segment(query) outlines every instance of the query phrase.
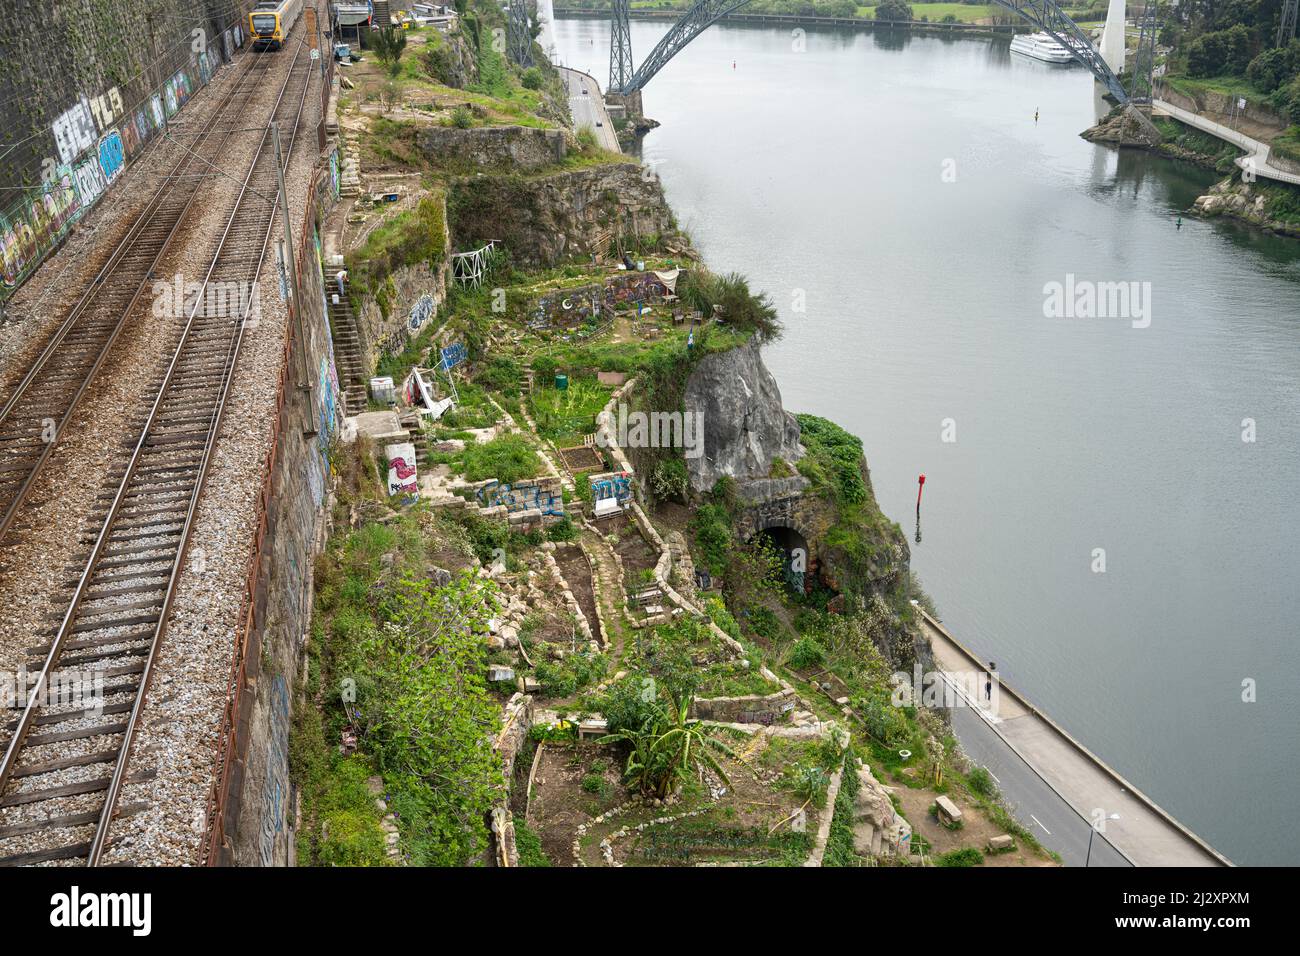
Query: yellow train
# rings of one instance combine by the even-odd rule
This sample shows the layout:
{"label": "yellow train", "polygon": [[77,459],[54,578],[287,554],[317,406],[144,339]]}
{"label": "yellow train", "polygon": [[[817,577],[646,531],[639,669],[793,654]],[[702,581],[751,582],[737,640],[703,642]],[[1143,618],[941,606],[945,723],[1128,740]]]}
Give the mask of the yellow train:
{"label": "yellow train", "polygon": [[258,50],[267,48],[280,49],[284,43],[301,12],[304,0],[258,0],[249,15],[249,31],[253,41],[253,48]]}

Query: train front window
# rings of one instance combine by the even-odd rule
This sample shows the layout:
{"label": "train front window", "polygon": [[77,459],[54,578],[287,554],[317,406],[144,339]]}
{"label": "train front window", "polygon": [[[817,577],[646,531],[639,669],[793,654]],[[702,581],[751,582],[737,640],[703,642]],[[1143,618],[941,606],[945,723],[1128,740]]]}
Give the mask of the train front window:
{"label": "train front window", "polygon": [[272,34],[275,30],[275,16],[253,16],[252,21],[254,31],[260,34]]}

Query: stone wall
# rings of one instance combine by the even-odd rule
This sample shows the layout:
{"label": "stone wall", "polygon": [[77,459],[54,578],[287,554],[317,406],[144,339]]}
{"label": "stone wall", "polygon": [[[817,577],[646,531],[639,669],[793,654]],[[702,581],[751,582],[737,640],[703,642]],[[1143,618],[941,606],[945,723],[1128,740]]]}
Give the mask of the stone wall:
{"label": "stone wall", "polygon": [[1227,125],[1230,120],[1233,127],[1250,136],[1267,139],[1289,126],[1289,122],[1281,115],[1257,102],[1248,101],[1244,111],[1235,110],[1233,97],[1227,94],[1208,91],[1199,92],[1194,96],[1184,94],[1164,84],[1156,92],[1157,97],[1183,109],[1204,114],[1209,118]]}
{"label": "stone wall", "polygon": [[[421,333],[429,323],[439,321],[438,313],[446,299],[450,280],[450,244],[445,233],[442,244],[444,255],[437,268],[431,270],[426,264],[406,265],[395,268],[386,281],[386,299],[383,307],[372,297],[364,301],[357,318],[357,331],[368,373],[382,355],[401,353],[409,339]],[[445,202],[442,197],[434,196],[434,201]],[[420,202],[421,195],[414,198]]]}
{"label": "stone wall", "polygon": [[563,161],[568,151],[564,131],[517,126],[501,126],[460,129],[454,127],[424,126],[416,134],[416,146],[438,165],[452,164],[479,169],[486,167],[503,167],[524,172],[551,166]]}
{"label": "stone wall", "polygon": [[692,705],[693,716],[703,720],[731,723],[769,725],[780,721],[784,715],[794,711],[798,699],[791,687],[770,695],[754,695],[724,698],[696,698]]}
{"label": "stone wall", "polygon": [[243,44],[246,5],[199,0],[174,0],[162,15],[151,0],[26,0],[10,7],[0,21],[0,124],[7,144],[0,168],[0,301],[7,297],[119,178],[122,170],[159,136],[164,126]]}

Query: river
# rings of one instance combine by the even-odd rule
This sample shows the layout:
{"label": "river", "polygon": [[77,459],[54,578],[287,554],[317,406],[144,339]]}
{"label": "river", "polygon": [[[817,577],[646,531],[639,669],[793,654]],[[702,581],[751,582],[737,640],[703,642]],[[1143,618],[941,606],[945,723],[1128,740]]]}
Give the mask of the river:
{"label": "river", "polygon": [[[1092,146],[1077,136],[1094,121],[1094,86],[1087,72],[1012,57],[1005,42],[808,29],[802,52],[789,29],[716,24],[672,60],[645,88],[644,112],[662,123],[643,142],[643,158],[658,172],[681,222],[714,270],[743,272],[778,305],[787,332],[764,352],[789,408],[830,417],[863,439],[877,499],[912,539],[918,473],[926,473],[921,542],[911,560],[950,630],[998,667],[1003,676],[1152,798],[1239,864],[1300,863],[1300,841],[1292,820],[1300,760],[1297,610],[1300,581],[1300,243],[1265,236],[1225,223],[1176,218],[1217,176],[1164,158]],[[1074,282],[1138,282],[1126,318],[1045,318],[1045,285]],[[608,22],[572,19],[553,25],[560,58],[604,80],[608,74]],[[630,35],[638,64],[668,28],[667,22],[633,21]]]}

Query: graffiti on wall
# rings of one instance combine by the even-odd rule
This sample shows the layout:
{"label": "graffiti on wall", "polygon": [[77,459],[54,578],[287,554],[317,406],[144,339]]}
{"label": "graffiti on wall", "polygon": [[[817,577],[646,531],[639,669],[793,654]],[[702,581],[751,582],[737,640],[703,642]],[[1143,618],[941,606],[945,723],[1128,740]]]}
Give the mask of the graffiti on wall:
{"label": "graffiti on wall", "polygon": [[0,299],[11,293],[64,237],[73,223],[89,210],[163,126],[190,99],[197,88],[205,84],[243,42],[242,29],[236,27],[226,32],[224,48],[213,46],[193,57],[189,66],[167,79],[159,91],[129,107],[118,85],[93,96],[78,95],[75,102],[57,115],[50,126],[54,154],[43,163],[40,186],[32,187],[0,213]]}
{"label": "graffiti on wall", "polygon": [[621,505],[626,504],[632,497],[631,475],[627,472],[618,472],[591,476],[589,480],[593,500],[598,501],[613,498]]}
{"label": "graffiti on wall", "polygon": [[635,273],[612,277],[603,284],[558,290],[540,296],[535,302],[528,318],[528,325],[534,329],[555,326],[573,328],[584,323],[599,321],[602,317],[607,318],[619,308],[638,303],[645,304],[661,300],[670,290],[652,273]]}
{"label": "graffiti on wall", "polygon": [[263,801],[259,850],[261,866],[275,866],[276,845],[285,828],[288,796],[288,747],[290,712],[287,685],[283,676],[277,674],[273,680],[269,702],[269,742],[266,771],[263,789]]}
{"label": "graffiti on wall", "polygon": [[431,294],[425,292],[414,305],[410,313],[408,324],[410,333],[416,334],[432,316],[435,310],[435,303]]}
{"label": "graffiti on wall", "polygon": [[544,515],[561,515],[565,513],[561,486],[557,479],[551,478],[534,481],[522,481],[511,484],[503,484],[494,480],[480,487],[475,493],[480,505],[487,507],[504,506],[510,513],[537,509]]}

